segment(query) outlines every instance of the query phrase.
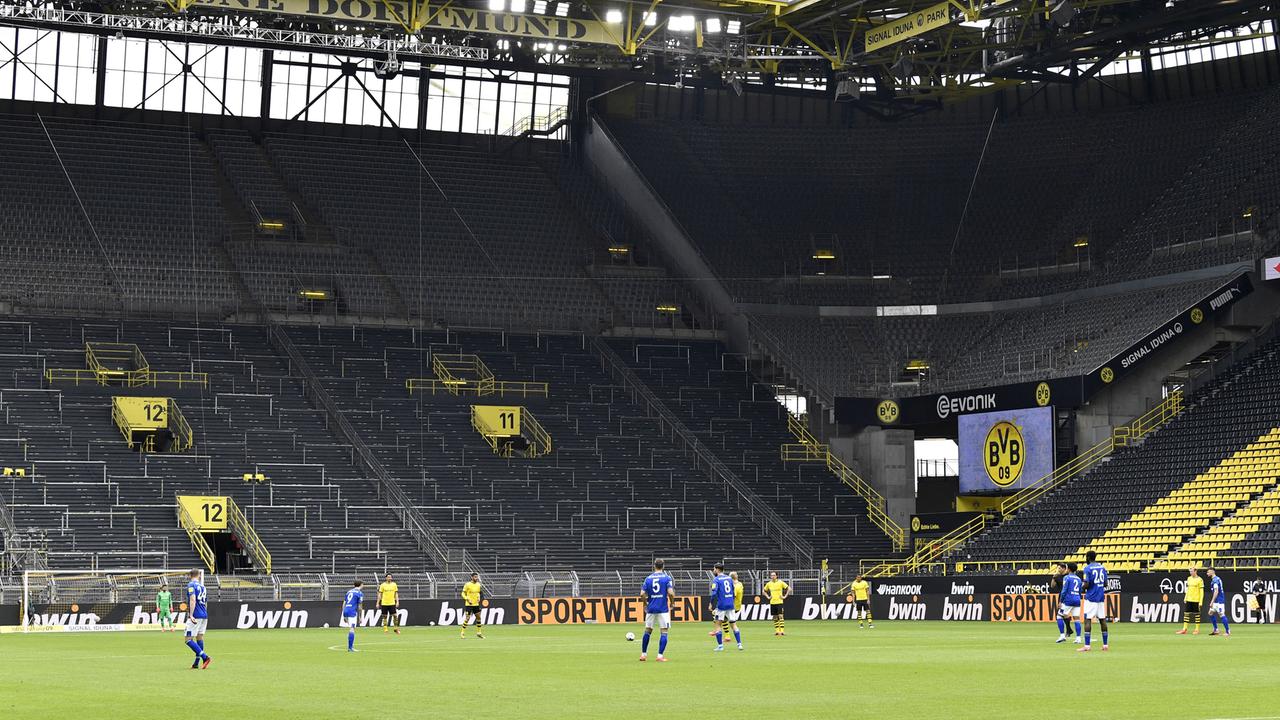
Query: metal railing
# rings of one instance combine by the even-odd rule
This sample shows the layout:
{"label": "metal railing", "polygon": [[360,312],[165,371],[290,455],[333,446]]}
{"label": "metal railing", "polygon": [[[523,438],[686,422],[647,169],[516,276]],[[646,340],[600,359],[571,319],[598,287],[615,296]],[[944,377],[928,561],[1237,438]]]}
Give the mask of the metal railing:
{"label": "metal railing", "polygon": [[815,555],[812,545],[802,536],[779,514],[750,488],[701,442],[653,393],[602,338],[594,338],[593,345],[605,371],[631,393],[633,398],[644,405],[646,413],[661,420],[670,439],[693,460],[694,466],[707,472],[709,476],[723,484],[727,499],[735,502],[738,509],[743,512],[768,536],[775,540],[794,561],[801,565],[813,565]]}
{"label": "metal railing", "polygon": [[232,529],[239,537],[244,544],[245,548],[253,559],[256,567],[267,574],[271,574],[272,564],[271,554],[243,512],[231,497],[227,497],[228,520]]}
{"label": "metal railing", "polygon": [[946,564],[940,560],[985,530],[987,523],[986,515],[979,514],[953,531],[933,541],[903,561],[891,561],[882,563],[871,568],[865,573],[871,576],[889,576],[935,570],[940,567],[945,572]]}
{"label": "metal railing", "polygon": [[833,475],[862,498],[867,506],[868,519],[891,539],[895,553],[906,548],[906,531],[887,514],[887,502],[881,493],[863,479],[837,456],[831,453],[828,445],[819,443],[802,420],[787,412],[788,428],[800,442],[784,444],[780,448],[782,462],[798,462],[821,461]]}
{"label": "metal railing", "polygon": [[172,451],[182,453],[194,448],[194,434],[187,420],[177,404],[173,399],[169,399],[168,406],[169,426],[175,445]]}
{"label": "metal railing", "polygon": [[1176,390],[1156,406],[1143,415],[1124,425],[1115,428],[1109,437],[1029,486],[1012,495],[1000,504],[1000,514],[1006,518],[1048,494],[1069,480],[1077,477],[1111,454],[1117,448],[1126,446],[1148,435],[1178,415],[1183,409],[1183,394]]}
{"label": "metal railing", "polygon": [[456,381],[433,378],[407,378],[404,384],[409,393],[422,392],[436,393],[441,392],[458,395],[464,392],[473,392],[477,395],[496,395],[500,396],[515,395],[522,397],[536,396],[547,397],[549,389],[548,383],[536,381],[513,381],[495,380],[486,392],[480,392],[476,385],[459,385]]}
{"label": "metal railing", "polygon": [[291,340],[279,326],[271,324],[268,328],[268,339],[275,348],[289,359],[292,366],[303,379],[306,392],[316,405],[327,414],[330,424],[351,446],[363,464],[378,481],[382,494],[398,516],[406,529],[425,553],[434,559],[439,566],[447,568],[460,568],[467,571],[478,569],[479,565],[465,549],[452,549],[416,509],[411,500],[374,454],[334,402]]}

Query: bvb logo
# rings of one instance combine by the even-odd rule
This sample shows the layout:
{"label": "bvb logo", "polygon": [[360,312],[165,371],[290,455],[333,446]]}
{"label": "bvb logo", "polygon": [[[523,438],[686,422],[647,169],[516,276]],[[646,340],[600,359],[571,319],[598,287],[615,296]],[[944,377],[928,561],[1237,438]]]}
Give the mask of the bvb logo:
{"label": "bvb logo", "polygon": [[1050,386],[1045,382],[1040,382],[1035,389],[1035,399],[1038,406],[1042,407],[1047,406],[1051,398],[1051,393]]}
{"label": "bvb logo", "polygon": [[1195,324],[1200,324],[1204,319],[1204,315],[1203,311],[1199,308],[1194,308],[1191,312],[1190,317],[1191,321]]}
{"label": "bvb logo", "polygon": [[1023,437],[1019,428],[1010,421],[999,421],[989,431],[986,438],[985,469],[990,479],[999,487],[1007,487],[1016,482],[1022,473],[1025,459],[1025,449]]}
{"label": "bvb logo", "polygon": [[921,528],[921,519],[917,516],[913,516],[911,520],[911,528],[913,532],[919,532]]}
{"label": "bvb logo", "polygon": [[899,405],[893,400],[884,400],[877,405],[876,412],[878,418],[882,424],[893,424],[898,420],[900,412]]}
{"label": "bvb logo", "polygon": [[1100,379],[1105,383],[1109,383],[1113,381],[1114,377],[1114,373],[1112,369],[1108,367],[1104,367],[1100,373]]}

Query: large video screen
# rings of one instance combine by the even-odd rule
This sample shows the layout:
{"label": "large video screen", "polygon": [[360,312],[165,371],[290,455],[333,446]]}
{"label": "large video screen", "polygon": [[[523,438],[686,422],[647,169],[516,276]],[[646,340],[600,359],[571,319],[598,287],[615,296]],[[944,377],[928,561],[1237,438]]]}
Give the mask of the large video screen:
{"label": "large video screen", "polygon": [[959,487],[960,493],[1013,491],[1035,483],[1054,470],[1055,413],[1052,407],[1035,408],[962,415],[958,417],[960,478]]}

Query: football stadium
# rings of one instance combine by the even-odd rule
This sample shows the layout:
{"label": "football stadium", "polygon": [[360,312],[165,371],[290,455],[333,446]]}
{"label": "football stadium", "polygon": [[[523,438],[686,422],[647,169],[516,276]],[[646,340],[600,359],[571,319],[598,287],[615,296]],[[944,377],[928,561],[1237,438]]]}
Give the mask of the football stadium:
{"label": "football stadium", "polygon": [[821,717],[1280,720],[1280,4],[1243,0],[0,0],[0,718],[384,718]]}

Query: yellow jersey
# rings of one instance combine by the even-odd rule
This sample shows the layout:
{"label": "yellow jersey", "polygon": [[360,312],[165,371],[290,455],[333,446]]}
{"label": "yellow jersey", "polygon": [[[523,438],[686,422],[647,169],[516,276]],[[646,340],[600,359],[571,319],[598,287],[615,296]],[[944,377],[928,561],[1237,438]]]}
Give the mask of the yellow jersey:
{"label": "yellow jersey", "polygon": [[856,601],[865,601],[869,600],[870,588],[870,583],[865,580],[852,582],[851,588]]}
{"label": "yellow jersey", "polygon": [[379,585],[378,591],[379,595],[379,605],[384,606],[398,605],[398,585],[394,582],[384,582]]}
{"label": "yellow jersey", "polygon": [[481,599],[481,584],[478,582],[468,582],[463,587],[461,593],[465,606],[479,606]]}
{"label": "yellow jersey", "polygon": [[744,587],[741,582],[735,581],[734,594],[734,611],[741,611],[743,602],[743,597]]}
{"label": "yellow jersey", "polygon": [[1203,578],[1199,576],[1189,577],[1186,582],[1185,601],[1199,603],[1203,602],[1204,586]]}
{"label": "yellow jersey", "polygon": [[785,593],[789,586],[784,581],[778,580],[767,582],[764,587],[766,596],[768,597],[770,604],[781,604]]}

